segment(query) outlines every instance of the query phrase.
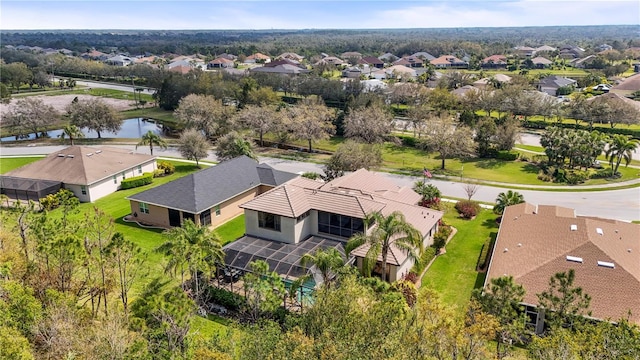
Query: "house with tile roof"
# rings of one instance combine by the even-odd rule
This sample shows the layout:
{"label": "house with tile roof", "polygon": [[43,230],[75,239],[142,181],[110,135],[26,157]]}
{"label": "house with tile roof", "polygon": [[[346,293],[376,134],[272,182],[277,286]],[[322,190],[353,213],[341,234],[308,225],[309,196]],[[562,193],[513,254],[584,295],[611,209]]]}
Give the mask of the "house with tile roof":
{"label": "house with tile roof", "polygon": [[554,62],[542,56],[539,56],[532,59],[531,60],[535,67],[539,69],[547,68],[551,66]]}
{"label": "house with tile roof", "polygon": [[358,64],[363,65],[367,65],[370,67],[380,68],[380,69],[384,67],[384,62],[381,60],[375,57],[362,57],[358,62]]}
{"label": "house with tile roof", "polygon": [[[352,173],[325,183],[303,178],[297,178],[264,193],[241,205],[245,214],[245,237],[238,240],[240,244],[252,242],[256,239],[264,239],[279,244],[289,244],[305,248],[308,240],[318,241],[325,240],[343,245],[355,234],[369,231],[374,227],[367,228],[364,219],[373,212],[379,212],[386,216],[398,210],[422,234],[424,247],[431,245],[443,213],[416,205],[421,197],[409,187],[400,187],[385,177],[364,169]],[[410,271],[415,261],[405,251],[392,244],[389,255],[387,279],[392,282],[400,279]],[[368,248],[366,244],[352,251],[355,263],[358,267],[362,267]],[[262,251],[261,256],[268,259],[272,254]],[[246,257],[254,256],[247,248]],[[241,247],[236,243],[235,248]]]}
{"label": "house with tile roof", "polygon": [[[43,159],[26,165],[4,174],[2,184],[2,192],[11,197],[15,194],[21,199],[20,195],[20,191],[31,191],[33,195],[38,194],[35,200],[48,195],[39,191],[43,189],[40,185],[45,184],[47,188],[53,189],[52,184],[57,183],[58,189],[63,188],[71,191],[82,202],[92,202],[118,190],[122,181],[127,178],[141,175],[147,172],[153,172],[156,168],[156,157],[118,148],[103,147],[71,146],[53,153]],[[24,184],[31,183],[30,189],[18,188],[19,184]]]}
{"label": "house with tile roof", "polygon": [[501,68],[503,69],[507,67],[507,60],[506,56],[502,55],[493,55],[483,59],[481,62],[481,68],[496,69]]}
{"label": "house with tile roof", "polygon": [[624,96],[628,96],[635,92],[640,91],[640,73],[631,76],[625,79],[620,83],[614,86],[610,90],[610,92]]}
{"label": "house with tile roof", "polygon": [[581,287],[585,293],[591,296],[590,317],[601,320],[616,321],[626,317],[633,323],[640,324],[640,249],[640,225],[608,219],[579,216],[571,208],[524,203],[507,207],[502,218],[484,285],[488,285],[491,279],[509,275],[526,290],[524,301],[530,325],[535,326],[536,332],[541,332],[544,325],[544,313],[537,310],[538,300],[536,295],[548,289],[549,279],[559,272],[575,271],[575,285]]}
{"label": "house with tile roof", "polygon": [[148,190],[132,195],[127,198],[130,202],[131,213],[134,218],[141,223],[168,228],[181,225],[184,220],[189,219],[200,225],[215,227],[241,214],[242,210],[239,205],[248,201],[261,194],[298,176],[297,174],[280,171],[245,156],[240,156]]}
{"label": "house with tile roof", "polygon": [[268,63],[272,60],[271,59],[270,57],[261,53],[255,53],[245,58],[244,63],[250,64],[257,63]]}
{"label": "house with tile roof", "polygon": [[412,55],[412,56],[417,57],[423,60],[424,61],[430,61],[436,58],[428,52],[420,51],[422,52],[417,52],[413,54]]}
{"label": "house with tile roof", "polygon": [[431,64],[437,68],[457,68],[459,69],[464,68],[468,68],[469,64],[465,61],[458,58],[452,55],[443,55],[439,57],[430,61]]}
{"label": "house with tile roof", "polygon": [[207,68],[210,69],[221,68],[225,68],[234,67],[234,61],[226,58],[224,57],[219,57],[207,63]]}

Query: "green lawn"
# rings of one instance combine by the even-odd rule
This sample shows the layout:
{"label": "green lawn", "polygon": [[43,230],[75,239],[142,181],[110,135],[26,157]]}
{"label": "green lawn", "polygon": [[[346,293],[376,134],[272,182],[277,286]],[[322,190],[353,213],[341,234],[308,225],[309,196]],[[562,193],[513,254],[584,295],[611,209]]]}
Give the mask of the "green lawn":
{"label": "green lawn", "polygon": [[45,156],[36,156],[32,157],[17,157],[13,158],[7,157],[0,158],[0,175],[10,171],[41,159],[41,158]]}
{"label": "green lawn", "polygon": [[244,214],[243,214],[223,224],[215,229],[215,231],[218,235],[222,241],[222,244],[225,245],[237,239],[245,234],[245,218]]}
{"label": "green lawn", "polygon": [[466,220],[460,219],[452,204],[446,204],[447,210],[444,219],[446,223],[452,225],[457,229],[457,233],[446,247],[446,253],[437,257],[422,279],[422,286],[435,289],[440,295],[445,303],[457,306],[460,310],[464,309],[470,298],[472,290],[483,285],[485,274],[476,272],[476,266],[482,246],[486,239],[492,236],[497,236],[498,226],[495,221],[497,216],[489,210],[482,210],[474,220]]}

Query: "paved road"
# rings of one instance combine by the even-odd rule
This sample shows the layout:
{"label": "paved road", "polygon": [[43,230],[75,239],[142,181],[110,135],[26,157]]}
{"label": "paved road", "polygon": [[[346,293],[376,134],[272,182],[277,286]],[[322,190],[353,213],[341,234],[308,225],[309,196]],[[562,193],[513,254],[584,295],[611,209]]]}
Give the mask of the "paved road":
{"label": "paved road", "polygon": [[[529,202],[536,204],[551,204],[574,208],[578,215],[595,216],[625,220],[640,220],[640,187],[631,189],[587,192],[562,192],[519,190]],[[267,163],[280,170],[298,173],[310,171],[318,172],[322,171],[321,165],[274,158],[261,158],[261,162]],[[62,149],[66,146],[46,146],[12,147],[2,146],[0,150],[0,155],[7,156],[47,154]],[[440,189],[445,196],[461,198],[467,198],[462,183],[453,181],[432,179],[431,182]],[[500,192],[505,192],[504,188],[481,185],[472,199],[482,201],[493,202]],[[381,173],[401,185],[411,186],[416,181],[423,178],[385,173]],[[174,147],[165,150],[155,149],[155,155],[159,156],[180,157],[179,153]],[[123,148],[134,150],[135,145],[115,145]],[[148,153],[149,149],[145,147],[141,147],[136,150],[142,153]],[[214,162],[216,157],[212,154],[205,159]]]}
{"label": "paved road", "polygon": [[[132,85],[125,85],[109,83],[99,82],[87,80],[76,80],[76,84],[79,85],[88,87],[93,88],[100,88],[117,90],[129,92],[134,92],[134,88]],[[152,95],[155,91],[154,89],[150,89],[142,86],[136,86],[135,88],[143,88],[142,93]]]}

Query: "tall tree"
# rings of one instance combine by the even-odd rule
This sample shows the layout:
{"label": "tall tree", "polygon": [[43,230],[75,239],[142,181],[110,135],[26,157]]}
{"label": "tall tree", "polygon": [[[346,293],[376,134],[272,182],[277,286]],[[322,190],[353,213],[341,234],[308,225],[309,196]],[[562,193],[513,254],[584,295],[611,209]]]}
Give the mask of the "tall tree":
{"label": "tall tree", "polygon": [[396,211],[387,216],[382,215],[380,212],[374,212],[368,215],[365,220],[365,227],[368,233],[355,234],[349,241],[347,247],[350,251],[361,245],[367,244],[369,248],[366,255],[366,263],[364,269],[365,274],[370,274],[373,266],[376,264],[378,257],[381,257],[382,281],[386,280],[387,265],[389,252],[392,245],[406,252],[412,258],[417,259],[418,255],[423,249],[422,237],[419,231],[406,221],[406,219],[402,213]]}
{"label": "tall tree", "polygon": [[368,144],[381,143],[387,140],[394,128],[393,119],[392,115],[380,106],[374,106],[376,105],[362,108],[350,109],[344,120],[344,133],[345,137],[354,139]]}
{"label": "tall tree", "polygon": [[141,248],[131,240],[126,239],[122,233],[116,232],[108,245],[106,250],[113,259],[115,270],[117,274],[116,279],[119,290],[119,294],[125,314],[128,314],[129,294],[133,285],[143,274],[143,266],[146,260]]}
{"label": "tall tree", "polygon": [[47,127],[54,124],[59,118],[59,114],[52,106],[44,104],[43,100],[37,97],[28,97],[17,100],[15,105],[7,115],[3,119],[3,125],[13,127],[12,132],[26,135],[30,132],[34,133],[36,138],[40,137],[40,133],[46,133]]}
{"label": "tall tree", "polygon": [[308,151],[312,153],[312,142],[315,141],[328,139],[331,135],[335,133],[335,127],[332,122],[333,118],[333,114],[321,100],[312,101],[307,98],[298,105],[287,108],[287,114],[293,127],[293,133],[296,138],[308,141]]}
{"label": "tall tree", "polygon": [[247,300],[248,313],[253,321],[257,321],[263,314],[267,314],[275,312],[282,302],[286,292],[282,280],[278,274],[273,271],[269,271],[269,265],[266,261],[260,260],[249,263],[251,271],[244,276],[244,288]]}
{"label": "tall tree", "polygon": [[207,156],[210,145],[208,141],[202,133],[195,129],[190,129],[183,132],[178,140],[178,148],[182,156],[190,160],[196,161],[196,166],[199,167],[199,160]]}
{"label": "tall tree", "polygon": [[253,142],[250,140],[245,138],[235,131],[233,131],[217,139],[215,153],[219,161],[225,161],[243,155],[251,158],[257,160],[257,156],[253,149]]}
{"label": "tall tree", "polygon": [[310,265],[314,266],[321,274],[323,281],[323,286],[327,287],[331,285],[332,278],[336,275],[337,271],[345,265],[345,260],[342,254],[336,248],[331,248],[326,250],[319,250],[312,254],[305,254],[301,259],[301,265],[305,266]]}
{"label": "tall tree", "polygon": [[639,145],[640,143],[637,139],[633,139],[629,136],[618,134],[614,134],[611,138],[605,152],[612,169],[612,174],[616,174],[623,159],[626,167],[629,164],[632,158],[632,154]]}
{"label": "tall tree", "polygon": [[136,150],[140,146],[144,146],[148,145],[150,149],[150,154],[153,155],[153,151],[154,145],[163,149],[167,149],[167,143],[162,137],[155,133],[150,130],[141,137],[141,141],[136,144]]}
{"label": "tall tree", "polygon": [[571,328],[578,318],[583,315],[588,315],[587,311],[592,297],[585,293],[582,288],[574,285],[575,279],[575,272],[573,268],[567,272],[560,272],[551,277],[549,281],[549,288],[537,295],[540,307],[549,311],[545,312],[545,317],[554,328],[558,328],[567,325]]}
{"label": "tall tree", "polygon": [[380,145],[372,144],[361,144],[351,140],[347,140],[339,146],[324,166],[325,180],[329,181],[335,178],[342,176],[348,171],[355,171],[362,168],[367,169],[378,166],[382,163],[382,152]]}
{"label": "tall tree", "polygon": [[503,214],[506,207],[524,202],[524,198],[523,195],[515,191],[509,190],[506,192],[501,192],[496,199],[496,203],[493,208],[493,211],[497,214]]}
{"label": "tall tree", "polygon": [[92,310],[94,317],[97,315],[98,310],[102,304],[105,316],[108,316],[108,294],[110,294],[113,275],[113,265],[112,260],[107,249],[114,232],[114,220],[98,208],[94,206],[93,210],[86,213],[83,225],[85,231],[83,235],[84,243],[84,249],[86,253],[86,260],[84,264],[87,274],[87,284],[92,306]]}
{"label": "tall tree", "polygon": [[279,116],[282,116],[282,113],[271,106],[265,106],[247,105],[236,114],[236,121],[243,126],[249,128],[259,136],[260,146],[264,146],[263,138],[264,134],[272,130],[277,122]]}
{"label": "tall tree", "polygon": [[101,134],[106,131],[114,133],[118,132],[122,125],[122,119],[120,119],[115,109],[99,98],[93,98],[89,99],[84,99],[73,102],[67,107],[67,110],[71,124],[97,132],[98,138],[101,138]]}
{"label": "tall tree", "polygon": [[451,119],[447,117],[440,117],[430,121],[425,132],[425,137],[421,146],[430,151],[439,153],[441,158],[441,169],[445,169],[445,162],[447,158],[472,156],[475,152],[475,144],[473,140],[473,134],[471,129],[455,122]]}
{"label": "tall tree", "polygon": [[182,99],[174,113],[177,118],[189,129],[196,129],[202,131],[208,139],[214,139],[226,133],[234,128],[233,117],[235,110],[234,106],[225,106],[221,100],[209,95],[203,95],[191,94]]}

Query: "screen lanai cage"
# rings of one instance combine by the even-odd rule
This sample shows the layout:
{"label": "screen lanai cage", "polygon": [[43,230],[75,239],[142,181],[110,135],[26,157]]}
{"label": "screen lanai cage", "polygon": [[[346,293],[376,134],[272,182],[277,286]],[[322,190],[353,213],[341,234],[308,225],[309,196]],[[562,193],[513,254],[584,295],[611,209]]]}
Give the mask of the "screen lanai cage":
{"label": "screen lanai cage", "polygon": [[[283,243],[246,236],[225,246],[225,276],[234,278],[241,276],[246,272],[251,272],[250,263],[257,260],[264,260],[269,266],[269,271],[276,271],[287,284],[307,274],[315,275],[310,272],[311,265],[303,266],[300,259],[306,254],[313,254],[318,250],[323,249],[334,248],[344,255],[345,251],[342,242],[313,236],[296,244]],[[310,279],[304,286],[312,288],[316,282]]]}
{"label": "screen lanai cage", "polygon": [[62,188],[62,183],[58,181],[23,178],[7,176],[0,176],[0,185],[1,193],[5,195],[11,200],[32,201],[39,203],[39,199],[43,198],[48,195],[58,192]]}

